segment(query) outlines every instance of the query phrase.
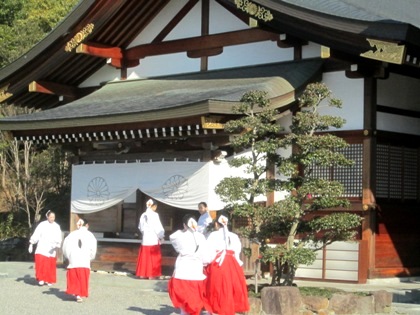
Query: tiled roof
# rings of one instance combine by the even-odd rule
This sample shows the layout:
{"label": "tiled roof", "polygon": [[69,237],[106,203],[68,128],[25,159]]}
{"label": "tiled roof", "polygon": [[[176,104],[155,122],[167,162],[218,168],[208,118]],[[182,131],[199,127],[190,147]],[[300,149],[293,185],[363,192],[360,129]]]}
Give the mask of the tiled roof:
{"label": "tiled roof", "polygon": [[85,97],[57,108],[46,110],[29,115],[23,115],[1,119],[0,128],[4,130],[20,130],[46,128],[56,128],[98,125],[113,123],[125,123],[167,119],[215,113],[231,114],[232,105],[238,102],[244,93],[250,90],[265,90],[276,106],[281,106],[289,104],[295,100],[295,92],[304,88],[308,82],[320,79],[323,61],[319,59],[312,59],[303,61],[269,64],[197,73],[152,78],[148,79],[110,82],[97,91]]}
{"label": "tiled roof", "polygon": [[406,0],[402,1],[388,0],[315,0],[275,0],[272,2],[285,2],[311,10],[335,16],[357,20],[375,22],[392,20],[397,22],[413,24],[413,26],[420,27],[420,19],[419,15],[420,9],[420,1],[416,0]]}

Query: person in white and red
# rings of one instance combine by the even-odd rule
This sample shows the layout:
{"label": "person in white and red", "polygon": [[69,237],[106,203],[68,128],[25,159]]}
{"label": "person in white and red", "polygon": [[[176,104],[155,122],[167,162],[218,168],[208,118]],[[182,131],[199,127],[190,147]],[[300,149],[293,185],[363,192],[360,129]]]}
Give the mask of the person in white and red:
{"label": "person in white and red", "polygon": [[205,261],[209,263],[206,269],[207,278],[206,281],[206,303],[208,303],[210,313],[222,315],[233,315],[237,313],[243,313],[249,310],[248,292],[244,273],[241,267],[243,263],[239,257],[242,247],[240,240],[238,235],[228,230],[228,217],[227,213],[220,211],[217,216],[215,224],[215,230],[209,236],[206,241],[209,255]]}
{"label": "person in white and red", "polygon": [[174,248],[178,254],[175,264],[174,274],[168,283],[168,290],[173,306],[181,310],[180,314],[199,315],[202,309],[205,308],[205,286],[204,281],[206,277],[203,268],[203,259],[206,252],[205,246],[206,240],[203,234],[197,232],[197,222],[192,214],[188,214],[183,217],[183,230],[179,230],[170,235],[170,240]]}
{"label": "person in white and red", "polygon": [[70,233],[65,239],[63,245],[63,256],[68,259],[67,274],[67,288],[66,293],[75,296],[77,302],[82,302],[84,297],[88,297],[91,260],[95,258],[97,247],[97,241],[94,235],[88,230],[89,225],[86,219],[80,219],[77,223],[78,229]]}
{"label": "person in white and red", "polygon": [[149,199],[146,204],[147,208],[145,212],[141,215],[138,228],[142,234],[142,243],[140,247],[139,252],[136,269],[136,277],[145,278],[153,279],[161,276],[161,250],[160,245],[164,238],[164,229],[161,223],[158,213],[156,213],[157,205],[152,199]]}
{"label": "person in white and red", "polygon": [[39,223],[29,241],[30,244],[28,250],[29,254],[33,252],[33,245],[37,244],[35,252],[35,275],[36,279],[41,286],[45,284],[50,285],[56,282],[56,269],[57,249],[61,247],[62,237],[60,226],[55,221],[55,213],[49,210],[46,214],[46,220]]}

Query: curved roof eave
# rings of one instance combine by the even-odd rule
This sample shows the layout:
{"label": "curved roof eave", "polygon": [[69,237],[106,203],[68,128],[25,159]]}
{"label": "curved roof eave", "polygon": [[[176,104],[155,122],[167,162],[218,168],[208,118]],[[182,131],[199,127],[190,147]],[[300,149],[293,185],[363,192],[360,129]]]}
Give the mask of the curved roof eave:
{"label": "curved roof eave", "polygon": [[297,62],[289,62],[228,69],[161,77],[150,79],[113,82],[107,84],[99,90],[83,98],[57,108],[46,110],[31,114],[4,118],[0,120],[0,129],[12,131],[85,127],[113,124],[137,123],[173,119],[211,114],[232,114],[232,104],[237,104],[244,93],[251,90],[263,90],[267,92],[267,97],[271,99],[274,106],[279,107],[290,104],[309,82],[320,80],[322,72],[323,59],[316,58]]}
{"label": "curved roof eave", "polygon": [[[358,18],[358,15],[350,15],[346,16],[334,14],[333,9],[327,13],[314,10],[313,6],[319,6],[320,2],[308,1],[300,1],[299,5],[295,4],[294,1],[274,0],[254,0],[253,2],[270,11],[273,16],[273,20],[260,22],[280,31],[286,31],[295,36],[300,36],[303,31],[309,36],[309,40],[316,42],[323,34],[320,30],[328,29],[339,34],[346,34],[354,36],[371,37],[378,39],[407,42],[420,47],[420,29],[408,23],[390,18],[381,19],[377,17],[370,20]],[[232,6],[236,7],[234,0],[220,0],[228,3]],[[312,24],[313,28],[309,28],[300,22]],[[363,5],[361,1],[361,5],[360,10],[363,10]],[[337,37],[338,43],[341,37]]]}

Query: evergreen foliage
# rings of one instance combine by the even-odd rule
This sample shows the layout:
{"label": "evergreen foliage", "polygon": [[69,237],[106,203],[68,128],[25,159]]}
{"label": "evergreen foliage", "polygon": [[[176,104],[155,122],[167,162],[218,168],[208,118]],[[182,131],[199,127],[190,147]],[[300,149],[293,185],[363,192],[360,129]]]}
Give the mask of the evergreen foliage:
{"label": "evergreen foliage", "polygon": [[0,9],[0,68],[9,64],[26,53],[51,31],[56,26],[79,0],[3,0]]}
{"label": "evergreen foliage", "polygon": [[[224,129],[233,135],[232,146],[238,151],[249,150],[249,154],[232,159],[229,164],[233,167],[242,167],[249,176],[225,178],[216,188],[216,193],[227,203],[233,217],[242,218],[247,224],[238,231],[241,235],[261,244],[262,260],[274,264],[273,285],[292,285],[296,270],[299,265],[309,265],[314,262],[316,251],[333,242],[353,240],[356,235],[356,229],[361,223],[361,217],[348,212],[350,204],[344,197],[344,186],[339,182],[313,176],[313,169],[320,166],[337,167],[347,167],[353,164],[340,152],[349,145],[342,139],[326,132],[334,128],[340,128],[346,122],[342,118],[329,115],[322,115],[318,112],[321,106],[341,108],[341,101],[332,97],[331,92],[324,83],[315,83],[307,86],[299,101],[299,109],[293,117],[289,132],[283,132],[276,120],[277,111],[271,107],[264,91],[250,91],[242,97],[241,104],[234,109],[242,118],[227,123]],[[270,205],[255,202],[256,198],[275,191],[284,192],[285,198]],[[277,179],[265,176],[271,165],[275,165],[278,175]],[[269,243],[274,238],[282,240],[276,245]],[[320,211],[327,209],[331,211]]]}

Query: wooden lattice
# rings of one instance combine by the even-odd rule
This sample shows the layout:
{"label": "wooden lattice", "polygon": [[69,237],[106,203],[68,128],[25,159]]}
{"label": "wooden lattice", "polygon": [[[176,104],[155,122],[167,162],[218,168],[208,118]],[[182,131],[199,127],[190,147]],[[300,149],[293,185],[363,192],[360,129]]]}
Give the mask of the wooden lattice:
{"label": "wooden lattice", "polygon": [[377,174],[376,179],[376,197],[381,198],[407,200],[413,200],[418,199],[419,191],[419,181],[420,165],[419,161],[420,157],[418,149],[399,146],[395,146],[384,144],[377,144],[377,153],[376,170]]}
{"label": "wooden lattice", "polygon": [[347,167],[324,167],[313,165],[312,170],[311,176],[317,178],[322,178],[322,179],[339,181],[344,187],[345,191],[343,197],[360,197],[362,193],[362,172],[363,148],[362,144],[350,144],[348,147],[339,151],[341,153],[348,159],[353,161],[355,163],[351,166]]}

